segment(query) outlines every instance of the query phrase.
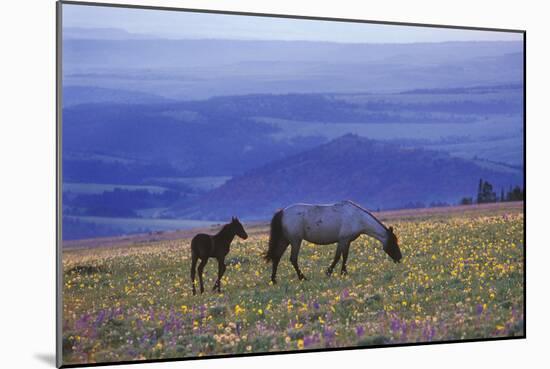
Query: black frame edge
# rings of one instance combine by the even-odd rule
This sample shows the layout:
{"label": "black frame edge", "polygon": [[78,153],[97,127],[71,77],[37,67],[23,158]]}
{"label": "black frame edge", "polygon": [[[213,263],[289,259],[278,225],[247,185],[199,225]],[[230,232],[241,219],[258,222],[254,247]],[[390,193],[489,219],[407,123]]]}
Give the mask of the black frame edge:
{"label": "black frame edge", "polygon": [[195,357],[174,358],[154,359],[130,361],[122,361],[99,363],[73,364],[63,365],[59,368],[102,367],[100,366],[121,365],[146,364],[151,363],[176,362],[202,360],[251,357],[280,355],[309,354],[313,353],[328,352],[350,351],[359,350],[380,349],[402,347],[431,346],[435,345],[475,343],[484,342],[504,341],[521,340],[526,338],[525,334],[521,336],[494,337],[479,339],[449,340],[442,341],[424,342],[416,343],[414,342],[383,345],[361,346],[357,346],[330,348],[295,350],[271,352],[248,353],[236,354],[229,354]]}
{"label": "black frame edge", "polygon": [[62,251],[62,170],[62,152],[61,147],[62,139],[61,135],[62,129],[62,1],[56,1],[56,28],[55,32],[56,42],[56,61],[55,76],[56,80],[55,95],[56,93],[55,101],[56,105],[55,110],[56,119],[55,138],[56,147],[55,158],[55,175],[56,181],[55,185],[56,191],[55,199],[56,203],[55,215],[56,219],[56,233],[55,231],[56,243],[56,311],[56,353],[55,357],[56,367],[61,367],[63,358],[62,347],[63,334],[62,329],[62,305],[63,280]]}
{"label": "black frame edge", "polygon": [[501,32],[514,33],[525,33],[525,30],[519,29],[492,28],[488,27],[450,25],[423,23],[404,22],[394,21],[384,21],[368,19],[338,18],[315,16],[311,16],[282,14],[236,11],[176,7],[145,5],[135,5],[119,3],[97,2],[92,2],[73,0],[59,0],[61,4],[107,7],[136,9],[184,12],[203,13],[230,15],[238,15],[277,18],[299,19],[306,20],[328,21],[352,23],[364,23],[384,25],[407,26],[435,28],[440,28],[464,30]]}

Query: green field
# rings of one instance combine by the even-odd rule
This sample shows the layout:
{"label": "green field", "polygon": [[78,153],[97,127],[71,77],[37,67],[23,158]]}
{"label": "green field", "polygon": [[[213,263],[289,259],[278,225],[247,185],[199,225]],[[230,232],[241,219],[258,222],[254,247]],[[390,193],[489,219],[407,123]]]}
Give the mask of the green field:
{"label": "green field", "polygon": [[191,357],[210,355],[373,345],[514,336],[523,336],[524,318],[524,243],[523,205],[512,206],[470,207],[454,211],[450,209],[389,214],[381,219],[395,227],[404,257],[402,264],[393,264],[375,240],[362,236],[351,245],[347,277],[334,274],[330,279],[323,273],[334,255],[335,247],[303,244],[300,256],[301,269],[310,280],[298,282],[287,255],[279,268],[277,285],[269,285],[270,267],[260,257],[267,247],[267,228],[259,226],[247,228],[250,235],[247,241],[235,240],[227,260],[229,265],[223,281],[221,294],[211,292],[217,268],[212,259],[206,267],[206,294],[192,297],[189,278],[189,239],[177,239],[125,244],[91,249],[65,250],[63,254],[63,364]]}

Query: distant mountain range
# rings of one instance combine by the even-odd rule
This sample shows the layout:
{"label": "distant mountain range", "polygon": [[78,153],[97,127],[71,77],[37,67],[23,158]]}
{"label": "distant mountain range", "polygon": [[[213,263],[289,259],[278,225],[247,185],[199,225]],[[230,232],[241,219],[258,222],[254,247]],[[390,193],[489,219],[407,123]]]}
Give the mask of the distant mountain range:
{"label": "distant mountain range", "polygon": [[159,96],[154,94],[148,93],[115,89],[87,86],[67,86],[63,88],[63,106],[68,107],[81,104],[98,103],[123,104],[143,104],[166,103],[174,101],[171,99]]}
{"label": "distant mountain range", "polygon": [[395,92],[413,89],[459,87],[508,83],[521,83],[523,76],[523,42],[453,42],[398,44],[369,44],[299,41],[255,41],[212,39],[204,40],[135,39],[136,35],[129,35],[111,30],[73,30],[68,31],[63,43],[63,60],[64,86],[83,85],[145,92],[181,100],[193,100],[217,96],[268,93],[273,94],[335,92]]}
{"label": "distant mountain range", "polygon": [[220,187],[206,194],[190,207],[170,209],[166,215],[195,219],[225,219],[234,215],[250,219],[266,219],[278,208],[297,202],[329,203],[349,198],[372,209],[405,207],[410,203],[420,203],[443,202],[456,203],[464,196],[475,196],[480,177],[493,183],[498,192],[501,187],[507,189],[511,185],[521,185],[523,180],[520,173],[484,167],[470,161],[450,156],[446,153],[418,148],[409,148],[398,145],[376,141],[348,134],[320,146],[249,171],[230,180]]}
{"label": "distant mountain range", "polygon": [[[346,43],[311,41],[247,40],[213,39],[114,39],[101,39],[103,34],[112,33],[129,35],[128,33],[106,29],[101,31],[97,37],[76,39],[68,36],[64,40],[64,61],[72,67],[74,62],[84,66],[107,66],[114,68],[121,66],[153,68],[151,67],[183,67],[213,65],[223,65],[230,66],[236,63],[246,63],[252,69],[291,62],[302,63],[325,63],[335,67],[340,63],[355,64],[385,61],[394,65],[406,64],[416,66],[437,63],[462,63],[466,60],[476,60],[481,61],[515,53],[521,54],[523,46],[520,41],[468,41],[425,43]],[[79,29],[79,33],[87,33],[86,29]]]}
{"label": "distant mountain range", "polygon": [[72,27],[63,27],[63,38],[66,40],[70,39],[93,40],[122,40],[141,39],[145,40],[152,39],[158,39],[159,37],[153,35],[132,33],[120,28],[94,28]]}

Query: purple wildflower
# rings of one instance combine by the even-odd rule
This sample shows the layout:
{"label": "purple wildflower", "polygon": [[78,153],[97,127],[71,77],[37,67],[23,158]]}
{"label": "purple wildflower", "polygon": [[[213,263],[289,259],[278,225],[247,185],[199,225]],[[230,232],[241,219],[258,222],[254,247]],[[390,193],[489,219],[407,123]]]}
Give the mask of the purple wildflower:
{"label": "purple wildflower", "polygon": [[479,304],[478,304],[476,308],[476,311],[477,315],[481,315],[482,314],[484,310],[483,305]]}
{"label": "purple wildflower", "polygon": [[391,321],[391,325],[390,326],[392,331],[394,332],[399,330],[401,326],[399,320],[395,318],[394,317]]}
{"label": "purple wildflower", "polygon": [[95,321],[95,326],[100,326],[103,321],[105,317],[105,310],[100,310],[100,311]]}
{"label": "purple wildflower", "polygon": [[345,299],[349,298],[349,291],[346,287],[342,292],[342,298]]}
{"label": "purple wildflower", "polygon": [[423,336],[426,342],[427,341],[432,341],[435,334],[435,330],[434,327],[433,327],[428,324],[424,329],[423,332]]}
{"label": "purple wildflower", "polygon": [[335,331],[330,329],[331,328],[325,328],[324,332],[323,333],[324,338],[328,341],[332,340],[335,336]]}

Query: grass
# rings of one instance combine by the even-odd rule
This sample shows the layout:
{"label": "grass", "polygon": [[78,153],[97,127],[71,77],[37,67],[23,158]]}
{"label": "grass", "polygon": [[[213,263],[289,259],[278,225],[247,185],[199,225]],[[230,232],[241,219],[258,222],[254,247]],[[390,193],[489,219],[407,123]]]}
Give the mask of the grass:
{"label": "grass", "polygon": [[428,214],[418,218],[391,219],[404,255],[403,263],[394,265],[375,240],[362,236],[352,244],[348,266],[349,276],[325,277],[324,271],[333,257],[335,247],[304,244],[300,256],[301,267],[309,281],[298,281],[286,255],[279,269],[277,286],[269,285],[270,267],[260,258],[267,246],[267,232],[254,232],[247,241],[235,240],[228,256],[228,269],[223,279],[222,294],[210,292],[216,273],[216,264],[212,259],[205,269],[207,293],[192,297],[189,279],[189,239],[166,240],[131,246],[74,250],[65,250],[63,257],[64,274],[63,301],[63,363],[67,364],[135,360],[351,346],[363,346],[409,342],[421,342],[523,335],[523,263],[524,257],[522,208],[507,208],[481,212]]}

